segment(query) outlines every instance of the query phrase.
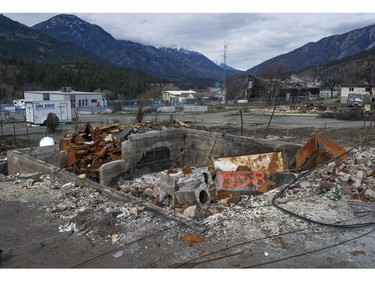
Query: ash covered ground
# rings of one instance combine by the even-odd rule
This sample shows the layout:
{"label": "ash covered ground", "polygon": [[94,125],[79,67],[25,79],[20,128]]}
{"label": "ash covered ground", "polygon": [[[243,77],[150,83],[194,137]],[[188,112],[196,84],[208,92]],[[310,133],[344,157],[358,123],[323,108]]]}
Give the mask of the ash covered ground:
{"label": "ash covered ground", "polygon": [[[374,225],[375,189],[375,150],[372,143],[351,150],[347,159],[337,162],[332,162],[300,175],[292,185],[285,185],[260,195],[244,195],[234,200],[230,197],[212,202],[197,219],[184,214],[186,206],[175,207],[158,205],[164,212],[154,212],[149,204],[154,204],[159,195],[160,179],[159,173],[148,174],[130,181],[119,183],[117,192],[133,195],[134,201],[126,202],[117,196],[110,197],[98,189],[77,185],[73,182],[63,182],[57,177],[46,174],[4,175],[0,176],[1,224],[0,236],[1,268],[187,268],[251,268],[255,267],[278,268],[373,268],[375,263]],[[276,201],[278,208],[272,202],[278,193]]]}

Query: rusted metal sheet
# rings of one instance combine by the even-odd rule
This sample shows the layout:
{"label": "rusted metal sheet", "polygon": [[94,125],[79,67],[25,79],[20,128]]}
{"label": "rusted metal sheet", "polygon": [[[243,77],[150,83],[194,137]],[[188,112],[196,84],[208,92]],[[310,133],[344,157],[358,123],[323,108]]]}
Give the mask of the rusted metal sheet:
{"label": "rusted metal sheet", "polygon": [[250,193],[256,192],[260,186],[269,181],[271,172],[278,172],[287,170],[286,154],[282,151],[275,152],[244,155],[218,158],[214,159],[214,164],[216,171],[216,182],[217,190],[236,191]]}
{"label": "rusted metal sheet", "polygon": [[267,173],[287,170],[286,155],[284,151],[278,151],[274,152],[265,153],[244,155],[227,157],[222,157],[214,159],[214,165],[216,169],[223,171],[236,171],[239,169],[243,170],[246,166],[251,171],[262,171]]}
{"label": "rusted metal sheet", "polygon": [[[309,141],[296,153],[295,160],[295,164],[297,169],[302,170],[307,170],[311,169],[332,159],[346,152],[346,149],[337,144],[329,139],[320,135],[316,135],[311,137]],[[338,160],[343,160],[347,157],[346,153],[345,155],[341,156]]]}

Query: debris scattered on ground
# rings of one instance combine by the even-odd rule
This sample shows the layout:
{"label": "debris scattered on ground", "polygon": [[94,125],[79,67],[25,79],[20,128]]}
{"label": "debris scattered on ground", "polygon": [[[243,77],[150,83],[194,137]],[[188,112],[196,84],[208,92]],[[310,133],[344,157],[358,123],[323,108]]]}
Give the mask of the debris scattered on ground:
{"label": "debris scattered on ground", "polygon": [[122,250],[120,251],[119,251],[113,254],[113,257],[117,258],[122,256],[124,253]]}
{"label": "debris scattered on ground", "polygon": [[[0,195],[4,200],[13,201],[21,200],[32,205],[36,198],[43,203],[40,209],[45,212],[46,219],[59,222],[61,227],[56,231],[65,231],[80,234],[96,244],[100,241],[112,245],[120,245],[138,238],[118,231],[118,225],[136,228],[143,225],[160,223],[153,213],[146,209],[143,203],[152,203],[156,206],[166,210],[168,214],[173,214],[198,221],[204,227],[204,231],[198,235],[186,234],[186,229],[177,236],[191,245],[207,241],[225,243],[234,239],[245,241],[260,237],[277,235],[310,226],[310,223],[281,212],[272,205],[273,197],[288,183],[279,186],[265,187],[265,193],[252,194],[228,193],[221,197],[217,193],[214,181],[206,180],[201,170],[189,167],[180,170],[170,171],[169,175],[181,175],[181,178],[175,178],[176,183],[183,178],[192,178],[208,185],[209,204],[196,204],[191,206],[177,202],[170,204],[160,196],[161,174],[169,171],[144,175],[136,179],[118,183],[115,191],[127,194],[140,199],[137,204],[116,202],[103,195],[101,191],[94,188],[80,186],[73,182],[64,183],[58,178],[49,174],[0,175],[0,180],[13,183],[1,186]],[[307,218],[332,223],[357,216],[364,210],[373,210],[375,203],[375,148],[367,146],[350,151],[347,158],[339,161],[334,161],[313,170],[293,183],[279,200],[289,210]],[[170,227],[175,222],[163,221],[164,227]],[[192,176],[196,170],[200,171],[198,178]],[[187,181],[183,182],[182,187],[188,185]],[[212,175],[206,170],[208,176]]]}
{"label": "debris scattered on ground", "polygon": [[354,256],[362,255],[366,255],[366,252],[362,250],[356,250],[350,253]]}
{"label": "debris scattered on ground", "polygon": [[59,226],[59,232],[77,232],[78,230],[75,223],[71,223],[61,226]]}

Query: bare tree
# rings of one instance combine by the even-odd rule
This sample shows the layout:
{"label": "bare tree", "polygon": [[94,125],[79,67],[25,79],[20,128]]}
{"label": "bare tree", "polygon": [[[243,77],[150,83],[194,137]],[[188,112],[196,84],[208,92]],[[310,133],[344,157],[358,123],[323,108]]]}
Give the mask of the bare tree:
{"label": "bare tree", "polygon": [[288,78],[288,73],[287,68],[285,64],[281,62],[277,63],[269,66],[265,68],[262,74],[264,74],[262,76],[266,79],[268,86],[267,84],[266,98],[270,98],[272,103],[274,103],[275,98],[277,98],[280,90],[280,85],[282,81]]}
{"label": "bare tree", "polygon": [[336,83],[334,79],[332,78],[328,79],[326,82],[325,80],[325,85],[329,88],[330,92],[330,96],[332,99],[333,95],[333,92],[336,85]]}
{"label": "bare tree", "polygon": [[247,76],[240,75],[236,75],[236,76],[229,77],[226,81],[227,97],[228,100],[233,99],[239,98],[239,97],[243,96],[244,86],[244,85],[247,81]]}
{"label": "bare tree", "polygon": [[341,83],[340,80],[342,80],[338,77],[341,75],[337,72],[329,71],[331,72],[323,71],[319,71],[318,74],[319,79],[317,80],[322,82],[322,86],[323,86],[327,87],[330,91],[330,98],[332,98],[335,87]]}
{"label": "bare tree", "polygon": [[372,83],[374,72],[375,66],[375,62],[374,57],[367,56],[365,59],[366,65],[367,74],[366,77],[366,82],[367,82],[369,86],[369,90],[370,94],[373,94],[372,87]]}

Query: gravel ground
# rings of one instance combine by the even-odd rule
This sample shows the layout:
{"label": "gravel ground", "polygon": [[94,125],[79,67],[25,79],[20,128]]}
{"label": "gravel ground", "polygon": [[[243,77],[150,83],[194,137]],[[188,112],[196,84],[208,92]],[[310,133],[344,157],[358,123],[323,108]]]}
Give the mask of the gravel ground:
{"label": "gravel ground", "polygon": [[[254,267],[277,268],[373,268],[375,260],[374,225],[355,228],[338,228],[318,225],[280,211],[272,205],[272,200],[282,187],[258,196],[243,196],[237,204],[229,203],[228,198],[212,203],[210,207],[211,213],[200,220],[201,231],[193,230],[175,218],[173,210],[165,210],[164,215],[147,210],[142,203],[128,203],[105,196],[100,190],[79,186],[72,182],[65,183],[49,175],[29,174],[2,176],[0,180],[1,216],[0,247],[3,251],[1,263],[2,268],[174,268],[178,267],[211,268],[250,268]],[[279,200],[282,207],[314,220],[330,223],[361,224],[374,222],[374,202],[371,195],[355,200],[351,194],[342,194],[339,200],[331,200],[327,194],[320,191],[331,169],[324,166],[317,172],[302,178],[283,194]],[[150,174],[126,183],[121,188],[146,186],[150,188],[158,188],[158,174]],[[365,155],[367,160],[374,164],[373,149],[356,151],[345,163],[348,168]]]}
{"label": "gravel ground", "polygon": [[[373,176],[369,169],[374,170],[375,158],[372,143],[361,149],[354,150],[348,159],[340,163],[319,168],[299,179],[294,185],[289,187],[278,200],[279,206],[312,220],[329,224],[337,223],[350,225],[345,228],[320,225],[281,211],[272,204],[273,197],[286,186],[255,196],[244,195],[239,202],[233,203],[228,198],[210,203],[210,208],[200,220],[190,224],[191,219],[183,217],[184,208],[172,208],[165,206],[162,212],[153,212],[147,206],[157,197],[160,180],[159,173],[145,175],[132,181],[119,183],[120,193],[132,194],[135,189],[149,195],[126,202],[120,197],[109,197],[100,190],[63,181],[50,175],[35,174],[23,175],[6,175],[6,159],[1,158],[0,197],[0,247],[2,251],[0,265],[2,269],[27,268],[33,269],[84,268],[120,268],[137,269],[200,268],[235,269],[227,275],[223,272],[213,276],[230,278],[244,273],[238,268],[297,269],[314,268],[345,269],[373,269],[375,262],[375,232]],[[362,140],[365,132],[358,123],[354,128],[321,127],[311,128],[273,127],[268,137],[304,144],[312,134],[322,133],[347,149]],[[244,130],[243,135],[264,137],[265,126],[255,129],[251,127]],[[335,182],[340,185],[341,197],[336,200],[330,199],[329,192]],[[190,271],[189,275],[179,275],[178,279],[201,277],[202,271]],[[366,179],[355,187],[362,170],[366,173]],[[161,271],[153,272],[149,278],[155,278]],[[235,133],[239,132],[238,127],[228,126]],[[368,138],[373,138],[374,130],[369,130]],[[357,279],[363,273],[355,270]],[[258,271],[252,272],[252,276],[258,277]],[[282,272],[278,272],[274,278],[279,278]],[[98,273],[96,277],[107,278]],[[167,274],[162,270],[162,279]],[[286,277],[294,276],[292,271]]]}

